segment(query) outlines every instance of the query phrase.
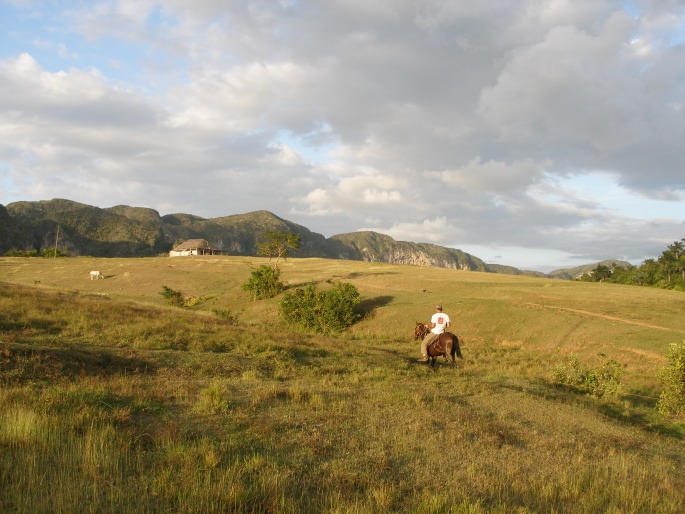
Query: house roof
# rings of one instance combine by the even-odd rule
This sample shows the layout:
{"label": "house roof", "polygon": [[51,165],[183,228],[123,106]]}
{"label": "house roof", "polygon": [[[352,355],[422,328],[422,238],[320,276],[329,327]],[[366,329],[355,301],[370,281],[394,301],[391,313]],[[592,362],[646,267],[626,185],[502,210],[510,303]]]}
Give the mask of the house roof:
{"label": "house roof", "polygon": [[172,251],[178,251],[198,249],[213,249],[213,248],[206,239],[189,239],[172,249]]}

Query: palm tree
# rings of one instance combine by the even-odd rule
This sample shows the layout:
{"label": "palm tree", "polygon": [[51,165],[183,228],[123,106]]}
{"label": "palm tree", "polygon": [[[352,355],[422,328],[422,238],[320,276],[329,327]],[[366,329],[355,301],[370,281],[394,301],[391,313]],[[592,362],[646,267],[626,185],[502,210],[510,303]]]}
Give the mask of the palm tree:
{"label": "palm tree", "polygon": [[658,260],[664,273],[666,276],[670,284],[673,274],[680,274],[683,280],[685,280],[685,245],[684,247],[685,238],[681,241],[676,241],[667,247]]}
{"label": "palm tree", "polygon": [[680,241],[676,241],[668,247],[674,254],[675,260],[675,266],[676,270],[680,272],[681,278],[685,282],[685,237]]}
{"label": "palm tree", "polygon": [[637,281],[639,285],[645,286],[649,285],[653,285],[658,281],[659,266],[657,262],[653,259],[646,259],[639,268],[637,275]]}

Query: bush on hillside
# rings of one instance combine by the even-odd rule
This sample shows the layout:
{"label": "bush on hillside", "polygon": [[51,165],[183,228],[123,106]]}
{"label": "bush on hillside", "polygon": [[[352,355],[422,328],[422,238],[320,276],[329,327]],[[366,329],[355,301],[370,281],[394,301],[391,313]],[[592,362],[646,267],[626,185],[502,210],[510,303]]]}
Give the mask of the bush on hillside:
{"label": "bush on hillside", "polygon": [[6,252],[4,256],[13,257],[38,257],[39,255],[38,250],[32,249],[34,250],[23,250],[11,249]]}
{"label": "bush on hillside", "polygon": [[273,267],[266,265],[261,265],[260,267],[252,271],[250,278],[241,288],[251,293],[254,301],[274,297],[280,293],[285,287],[282,281],[280,281],[280,269],[277,267]]}
{"label": "bush on hillside", "polygon": [[553,373],[553,382],[556,384],[570,387],[582,393],[591,395],[597,397],[606,397],[608,398],[617,397],[621,389],[621,384],[620,379],[622,375],[622,370],[620,364],[611,359],[605,359],[598,368],[592,369],[583,365],[576,356],[572,355],[567,359],[565,363],[557,367]]}
{"label": "bush on hillside", "polygon": [[660,377],[664,388],[660,395],[657,405],[658,411],[663,414],[676,414],[685,413],[685,340],[679,344],[671,344],[669,348],[668,361],[667,367],[661,370]]}
{"label": "bush on hillside", "polygon": [[210,296],[202,296],[198,297],[190,296],[184,296],[181,291],[174,290],[166,286],[162,286],[160,293],[167,301],[171,305],[179,307],[193,307],[207,300]]}
{"label": "bush on hillside", "polygon": [[162,290],[160,293],[167,301],[170,304],[174,306],[183,306],[184,300],[182,293],[179,291],[174,290],[166,286],[162,286]]}
{"label": "bush on hillside", "polygon": [[354,285],[336,281],[332,288],[324,291],[320,290],[314,284],[288,292],[280,302],[280,313],[284,320],[291,325],[295,325],[304,330],[322,333],[339,332],[352,325],[361,316],[355,310],[361,299],[358,291]]}
{"label": "bush on hillside", "polygon": [[20,250],[14,249],[8,250],[5,254],[5,256],[12,257],[38,257],[39,255],[42,257],[68,257],[70,254],[62,252],[58,249],[52,248],[46,248],[39,254],[38,250],[34,249],[30,250]]}
{"label": "bush on hillside", "polygon": [[237,324],[237,318],[230,309],[226,308],[212,308],[211,311],[213,313],[217,316],[223,319],[231,324]]}
{"label": "bush on hillside", "polygon": [[44,249],[41,253],[42,258],[43,257],[49,258],[60,257],[69,257],[68,253],[64,253],[58,249],[50,248],[47,249]]}

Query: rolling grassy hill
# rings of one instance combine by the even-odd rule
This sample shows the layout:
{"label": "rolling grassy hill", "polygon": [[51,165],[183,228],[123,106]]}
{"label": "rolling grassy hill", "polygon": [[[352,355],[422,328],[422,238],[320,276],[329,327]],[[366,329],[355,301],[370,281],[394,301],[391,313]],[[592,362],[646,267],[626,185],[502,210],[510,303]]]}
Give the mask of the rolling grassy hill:
{"label": "rolling grassy hill", "polygon": [[[388,264],[313,258],[282,261],[282,277],[290,287],[341,280],[354,284],[362,295],[363,319],[343,334],[331,336],[298,333],[279,323],[278,298],[252,303],[240,286],[263,259],[232,257],[106,259],[85,257],[62,259],[0,258],[0,466],[1,512],[110,511],[133,512],[679,512],[685,499],[684,420],[660,415],[654,408],[660,389],[659,375],[669,345],[685,340],[685,295],[665,290]],[[434,372],[416,363],[419,343],[412,340],[414,321],[427,321],[439,301],[451,316],[465,356],[454,372],[441,362]],[[575,362],[587,370],[599,370],[608,360],[618,364],[622,389],[617,396],[595,397],[559,383]],[[192,308],[170,308],[160,293],[163,285],[197,298]],[[88,273],[98,268],[106,279],[90,282]]]}

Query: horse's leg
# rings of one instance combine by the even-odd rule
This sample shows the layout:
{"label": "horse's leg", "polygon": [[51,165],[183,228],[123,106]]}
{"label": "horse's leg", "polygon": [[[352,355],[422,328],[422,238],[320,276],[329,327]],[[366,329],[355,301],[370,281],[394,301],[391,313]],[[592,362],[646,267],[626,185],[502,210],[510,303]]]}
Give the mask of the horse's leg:
{"label": "horse's leg", "polygon": [[453,368],[455,367],[454,356],[453,341],[451,338],[446,342],[445,347],[445,356],[446,360],[450,363],[450,367]]}
{"label": "horse's leg", "polygon": [[442,352],[442,356],[444,357],[446,361],[450,361],[449,355],[450,349],[450,339],[444,336],[446,335],[442,334],[441,334],[439,339],[440,343],[440,351]]}
{"label": "horse's leg", "polygon": [[449,362],[451,367],[454,367],[454,359],[452,356],[452,338],[450,338],[446,337],[442,349],[446,361]]}

